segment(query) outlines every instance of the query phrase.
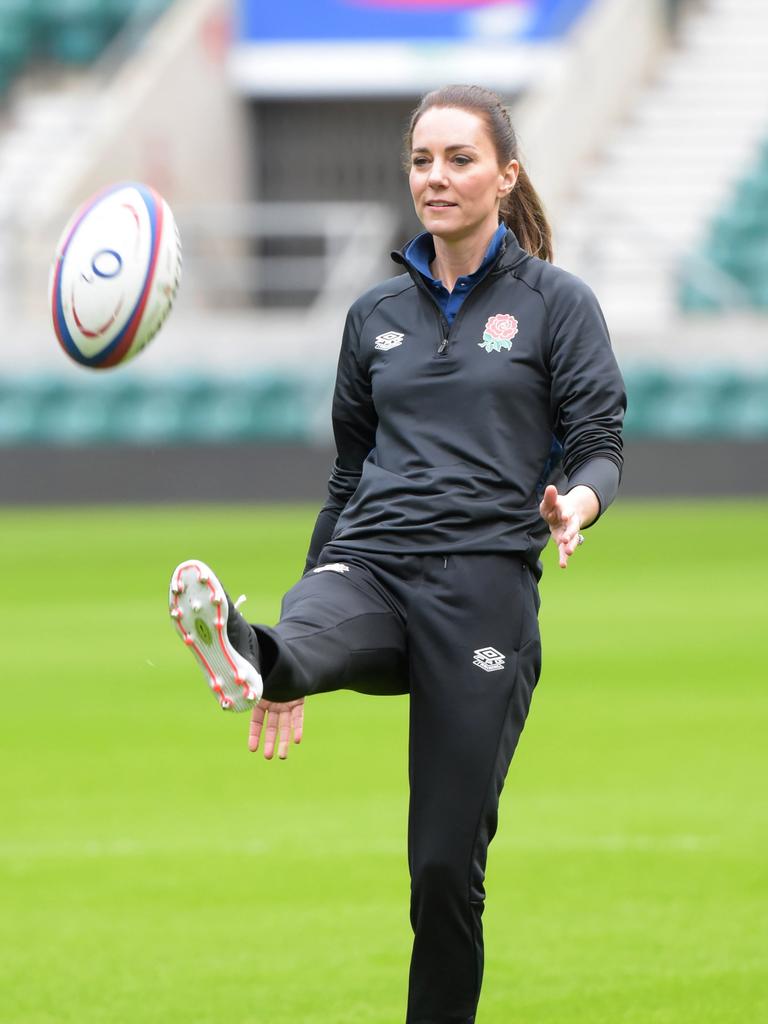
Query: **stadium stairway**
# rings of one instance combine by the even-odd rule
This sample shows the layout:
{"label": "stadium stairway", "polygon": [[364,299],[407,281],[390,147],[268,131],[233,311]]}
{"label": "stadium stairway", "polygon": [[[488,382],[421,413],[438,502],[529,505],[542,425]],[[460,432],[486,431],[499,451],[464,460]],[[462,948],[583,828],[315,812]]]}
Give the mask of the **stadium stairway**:
{"label": "stadium stairway", "polygon": [[556,238],[558,262],[586,279],[598,293],[611,326],[620,331],[627,325],[643,324],[646,331],[666,325],[678,315],[677,275],[685,257],[699,247],[697,274],[709,292],[744,305],[741,285],[711,259],[701,245],[707,225],[726,201],[735,182],[757,157],[768,119],[768,4],[763,0],[704,0],[683,18],[675,45],[662,60],[655,81],[639,94],[633,108],[592,166],[586,166],[572,204],[561,219]]}

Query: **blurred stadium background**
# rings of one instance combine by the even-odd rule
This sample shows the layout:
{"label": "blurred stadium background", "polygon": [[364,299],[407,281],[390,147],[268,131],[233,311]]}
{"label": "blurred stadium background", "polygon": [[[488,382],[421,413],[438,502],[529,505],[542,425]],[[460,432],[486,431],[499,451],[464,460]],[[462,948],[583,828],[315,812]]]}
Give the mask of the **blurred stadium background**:
{"label": "blurred stadium background", "polygon": [[[526,161],[554,221],[557,261],[591,283],[602,303],[628,384],[627,463],[621,498],[564,575],[547,550],[542,612],[545,670],[509,781],[489,865],[483,1024],[754,1024],[768,1019],[768,849],[765,549],[768,473],[768,4],[763,0],[21,0],[0,0],[0,541],[2,548],[0,728],[0,1024],[389,1024],[402,1019],[409,948],[405,851],[407,702],[333,693],[308,704],[305,744],[280,766],[246,755],[243,717],[218,715],[166,618],[169,570],[183,557],[202,556],[248,598],[252,621],[276,621],[282,593],[296,580],[330,465],[330,395],[344,312],[357,293],[391,269],[388,252],[417,230],[398,153],[406,117],[422,90],[450,81],[478,81],[498,89],[512,105]],[[125,178],[150,182],[173,204],[183,238],[186,265],[176,308],[153,345],[125,369],[97,374],[71,364],[55,343],[45,297],[54,243],[75,205],[101,185]]]}
{"label": "blurred stadium background", "polygon": [[[591,283],[603,305],[630,391],[626,493],[754,493],[768,490],[768,357],[765,352],[768,309],[768,10],[759,0],[439,0],[297,0],[273,6],[250,0],[2,0],[0,17],[0,322],[6,359],[0,391],[0,501],[178,498],[189,486],[184,441],[211,471],[208,499],[317,497],[328,466],[330,388],[344,312],[359,290],[391,270],[388,252],[417,230],[398,156],[404,123],[420,92],[447,80],[479,80],[499,90],[512,106],[525,158],[554,222],[557,261]],[[185,249],[185,273],[178,304],[159,341],[127,370],[98,375],[68,364],[52,337],[45,300],[47,273],[56,239],[74,206],[104,183],[133,177],[158,187],[176,210]],[[207,413],[184,419],[190,394]],[[258,472],[241,472],[244,447]]]}

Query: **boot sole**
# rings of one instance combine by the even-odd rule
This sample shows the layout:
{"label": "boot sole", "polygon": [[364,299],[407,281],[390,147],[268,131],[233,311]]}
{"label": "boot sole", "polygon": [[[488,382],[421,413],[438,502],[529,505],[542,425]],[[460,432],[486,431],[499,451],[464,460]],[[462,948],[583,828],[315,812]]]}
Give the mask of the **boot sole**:
{"label": "boot sole", "polygon": [[226,632],[229,604],[223,587],[213,571],[202,561],[188,560],[181,563],[172,574],[169,592],[169,608],[171,617],[184,643],[195,655],[208,681],[208,685],[222,709],[241,712],[250,710],[263,694],[262,679],[257,669],[232,646]]}

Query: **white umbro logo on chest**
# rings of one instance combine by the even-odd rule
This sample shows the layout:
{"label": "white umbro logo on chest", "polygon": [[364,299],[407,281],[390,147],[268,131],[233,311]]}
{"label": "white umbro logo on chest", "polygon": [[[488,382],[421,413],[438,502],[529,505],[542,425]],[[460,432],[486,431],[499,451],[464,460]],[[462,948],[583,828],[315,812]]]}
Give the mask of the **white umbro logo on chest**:
{"label": "white umbro logo on chest", "polygon": [[385,333],[378,335],[375,340],[374,346],[376,350],[387,351],[395,347],[402,345],[405,334],[391,331]]}

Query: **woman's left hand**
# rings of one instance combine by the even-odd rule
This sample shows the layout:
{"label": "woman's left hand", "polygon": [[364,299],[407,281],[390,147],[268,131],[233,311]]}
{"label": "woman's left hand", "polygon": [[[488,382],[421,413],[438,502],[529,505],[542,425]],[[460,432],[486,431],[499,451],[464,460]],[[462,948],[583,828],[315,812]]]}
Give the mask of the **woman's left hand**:
{"label": "woman's left hand", "polygon": [[277,745],[279,758],[283,760],[287,757],[292,733],[294,743],[298,744],[302,740],[304,713],[304,698],[286,702],[278,702],[262,699],[253,707],[249,737],[249,749],[252,753],[258,750],[265,719],[263,756],[267,759],[272,759]]}
{"label": "woman's left hand", "polygon": [[599,502],[591,488],[584,486],[577,486],[566,494],[559,494],[555,485],[548,485],[540,506],[540,513],[549,526],[551,535],[558,547],[560,568],[567,568],[569,558],[583,540],[580,530],[595,519],[599,510]]}

